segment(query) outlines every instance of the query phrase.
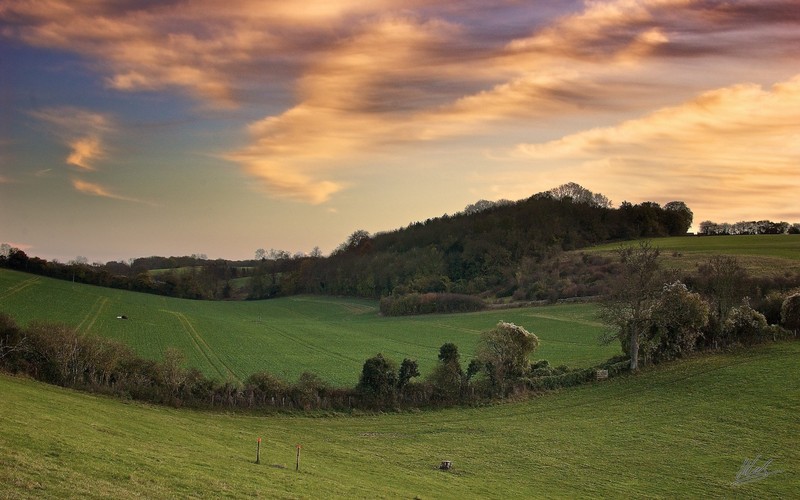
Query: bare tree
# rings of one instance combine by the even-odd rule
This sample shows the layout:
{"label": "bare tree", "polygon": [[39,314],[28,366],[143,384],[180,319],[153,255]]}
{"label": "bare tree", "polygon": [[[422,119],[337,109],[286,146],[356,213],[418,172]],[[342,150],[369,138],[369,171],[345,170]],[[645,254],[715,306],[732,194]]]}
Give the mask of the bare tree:
{"label": "bare tree", "polygon": [[609,342],[618,339],[627,348],[631,363],[632,372],[638,369],[640,341],[643,337],[651,321],[650,312],[665,281],[660,269],[658,258],[660,251],[648,241],[643,241],[637,246],[620,247],[617,252],[621,262],[621,271],[611,286],[611,290],[601,303],[599,318],[610,328],[609,334],[604,335],[603,340]]}

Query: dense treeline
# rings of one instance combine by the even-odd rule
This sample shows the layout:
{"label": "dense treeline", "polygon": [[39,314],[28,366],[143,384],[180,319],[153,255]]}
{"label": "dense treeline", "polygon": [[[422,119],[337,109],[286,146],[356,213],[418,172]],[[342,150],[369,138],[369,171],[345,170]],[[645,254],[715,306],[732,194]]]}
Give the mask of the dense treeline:
{"label": "dense treeline", "polygon": [[[260,299],[302,293],[356,296],[376,298],[409,294],[442,293],[505,296],[534,300],[593,295],[602,292],[602,285],[595,286],[594,269],[581,279],[564,280],[562,264],[573,265],[561,258],[561,252],[609,241],[685,234],[692,222],[692,211],[683,202],[670,202],[663,207],[650,201],[635,205],[625,202],[615,210],[606,197],[571,183],[520,201],[479,202],[458,213],[411,224],[405,228],[374,235],[358,230],[327,258],[317,250],[308,255],[259,250],[255,260],[236,262],[206,259],[202,254],[189,257],[153,257],[91,265],[79,259],[66,264],[30,257],[18,248],[0,252],[0,266],[84,283],[192,299]],[[602,266],[606,264],[582,262],[577,267]]]}
{"label": "dense treeline", "polygon": [[0,267],[66,280],[87,284],[181,298],[219,300],[242,298],[242,293],[233,287],[233,280],[250,276],[257,263],[249,261],[233,262],[221,259],[209,260],[201,256],[173,257],[152,257],[135,259],[128,263],[112,261],[105,264],[96,263],[91,264],[79,258],[68,263],[62,263],[29,256],[22,250],[10,247],[6,254],[0,254]]}
{"label": "dense treeline", "polygon": [[[625,201],[616,209],[606,197],[571,182],[521,201],[479,201],[458,213],[411,224],[404,228],[372,235],[363,230],[355,231],[327,258],[317,248],[309,255],[259,249],[254,260],[242,261],[208,260],[206,256],[138,258],[127,262],[89,263],[80,259],[64,264],[27,256],[22,250],[7,248],[0,255],[0,266],[85,283],[183,298],[217,300],[262,299],[303,293],[386,298],[384,311],[403,315],[414,309],[441,312],[442,300],[430,301],[431,294],[454,297],[467,295],[485,298],[512,298],[516,300],[552,300],[608,294],[608,277],[614,274],[617,264],[607,257],[571,254],[566,251],[606,242],[687,234],[694,214],[683,202],[673,201],[662,206],[651,201],[634,205]],[[699,226],[702,234],[766,234],[800,231],[799,226],[767,221],[721,224],[705,221]],[[775,288],[762,287],[764,294]]]}
{"label": "dense treeline", "polygon": [[700,223],[697,234],[705,236],[728,235],[755,235],[778,234],[800,234],[800,223],[790,224],[786,222],[775,222],[766,220],[760,221],[741,221],[733,224],[727,223],[718,223],[711,221],[704,221]]}
{"label": "dense treeline", "polygon": [[[617,209],[610,208],[607,200],[573,184],[574,197],[548,191],[517,202],[485,203],[459,214],[426,220],[395,231],[371,235],[364,231],[355,231],[328,259],[303,259],[298,266],[282,276],[282,289],[289,293],[319,293],[368,297],[374,298],[412,293],[450,293],[475,295],[516,296],[529,299],[552,298],[553,284],[561,278],[558,266],[562,252],[610,241],[685,234],[692,223],[692,211],[683,202],[670,202],[663,207],[650,201],[635,205],[625,202]],[[566,296],[575,296],[570,293],[595,294],[590,285],[582,283],[580,289],[565,290]]]}

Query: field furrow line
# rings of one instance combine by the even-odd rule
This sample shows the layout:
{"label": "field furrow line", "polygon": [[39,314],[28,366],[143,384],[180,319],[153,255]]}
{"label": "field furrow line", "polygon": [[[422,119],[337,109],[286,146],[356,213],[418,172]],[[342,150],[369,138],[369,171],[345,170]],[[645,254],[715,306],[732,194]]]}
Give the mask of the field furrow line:
{"label": "field furrow line", "polygon": [[183,330],[188,336],[195,348],[206,360],[213,369],[222,377],[226,377],[226,373],[238,381],[242,381],[219,356],[214,351],[207,343],[197,331],[191,323],[187,316],[181,312],[161,310],[176,316]]}
{"label": "field furrow line", "polygon": [[87,333],[90,331],[94,324],[105,308],[109,300],[109,297],[101,297],[100,300],[99,305],[96,312],[92,318],[91,321],[86,328],[85,333]]}
{"label": "field furrow line", "polygon": [[79,324],[75,328],[76,331],[81,331],[84,324],[88,321],[91,316],[97,305],[102,299],[102,297],[97,297],[97,298],[89,309],[88,311]]}
{"label": "field furrow line", "polygon": [[333,356],[343,360],[354,362],[358,362],[359,360],[354,358],[348,357],[332,350],[324,348],[309,342],[302,340],[297,337],[293,336],[282,330],[266,323],[262,323],[264,326],[280,336],[312,351],[319,352]]}
{"label": "field furrow line", "polygon": [[2,295],[0,295],[0,300],[5,299],[25,289],[36,284],[41,281],[41,277],[35,277],[25,280],[6,290],[6,292]]}

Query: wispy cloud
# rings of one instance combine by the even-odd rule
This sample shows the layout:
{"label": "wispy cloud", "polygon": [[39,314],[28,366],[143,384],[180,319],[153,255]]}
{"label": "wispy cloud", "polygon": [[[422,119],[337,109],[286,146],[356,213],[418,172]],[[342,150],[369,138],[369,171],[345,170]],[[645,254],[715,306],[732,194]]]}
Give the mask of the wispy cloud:
{"label": "wispy cloud", "polygon": [[95,183],[84,181],[73,177],[72,182],[73,187],[79,192],[88,195],[125,201],[150,205],[154,207],[154,204],[149,202],[121,195],[102,185]]}
{"label": "wispy cloud", "polygon": [[31,112],[33,116],[48,125],[52,131],[70,150],[65,160],[66,163],[85,171],[95,171],[95,163],[107,156],[107,150],[103,143],[103,138],[115,129],[113,122],[107,115],[72,107],[58,107],[41,109]]}
{"label": "wispy cloud", "polygon": [[[753,206],[774,214],[786,206],[784,218],[800,219],[800,209],[796,203],[800,182],[797,171],[800,161],[800,75],[766,89],[756,84],[741,84],[706,92],[687,102],[609,127],[596,128],[544,143],[518,145],[516,155],[533,161],[552,164],[582,178],[595,179],[595,185],[614,190],[632,183],[649,193],[670,193],[682,197],[705,213],[718,213],[721,218],[728,219],[734,214],[741,218],[754,217]],[[745,214],[739,207],[745,206],[749,212]]]}
{"label": "wispy cloud", "polygon": [[[556,17],[513,19],[521,9],[519,2],[473,2],[310,0],[302,5],[258,0],[134,2],[79,2],[52,0],[45,3],[22,2],[0,6],[0,18],[7,22],[3,34],[36,46],[72,51],[85,57],[113,89],[124,91],[170,90],[187,93],[207,107],[264,106],[263,118],[242,129],[249,143],[223,155],[236,163],[270,195],[321,204],[351,183],[353,169],[373,162],[360,160],[370,153],[403,154],[399,146],[483,134],[503,134],[491,126],[560,120],[567,115],[590,116],[611,111],[640,112],[651,107],[674,87],[692,87],[692,76],[669,66],[677,61],[707,60],[709,67],[725,69],[726,61],[798,60],[792,48],[800,44],[800,11],[795,0],[629,0],[587,1]],[[89,171],[105,153],[104,132],[92,129],[64,139],[71,149],[68,162]],[[246,101],[265,87],[294,99],[280,104],[285,111],[267,114],[276,103]]]}

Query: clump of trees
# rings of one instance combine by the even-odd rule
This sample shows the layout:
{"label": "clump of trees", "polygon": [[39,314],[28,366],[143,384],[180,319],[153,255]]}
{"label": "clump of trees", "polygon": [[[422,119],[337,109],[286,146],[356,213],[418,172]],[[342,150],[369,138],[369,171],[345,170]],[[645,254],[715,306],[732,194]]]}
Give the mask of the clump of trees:
{"label": "clump of trees", "polygon": [[706,236],[733,235],[753,235],[776,234],[800,234],[800,223],[791,224],[787,222],[775,222],[767,220],[755,221],[742,221],[734,223],[718,223],[708,220],[699,223],[698,234]]}
{"label": "clump of trees", "polygon": [[762,342],[797,336],[798,297],[796,292],[771,292],[767,297],[761,297],[761,307],[773,318],[777,317],[775,310],[780,309],[781,315],[779,320],[771,325],[764,313],[751,306],[748,290],[752,284],[745,270],[733,256],[714,256],[700,266],[698,275],[693,278],[694,289],[675,278],[675,272],[667,272],[660,268],[659,251],[648,241],[642,241],[636,246],[621,246],[616,253],[621,265],[616,279],[610,284],[611,290],[601,302],[599,317],[609,327],[602,339],[607,342],[618,340],[623,350],[630,358],[630,370],[638,370],[641,359],[645,364],[680,358],[700,349],[716,350],[736,345],[751,345]]}

